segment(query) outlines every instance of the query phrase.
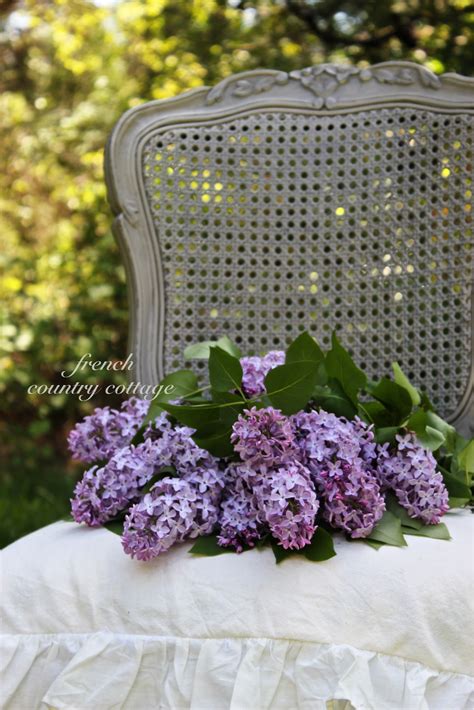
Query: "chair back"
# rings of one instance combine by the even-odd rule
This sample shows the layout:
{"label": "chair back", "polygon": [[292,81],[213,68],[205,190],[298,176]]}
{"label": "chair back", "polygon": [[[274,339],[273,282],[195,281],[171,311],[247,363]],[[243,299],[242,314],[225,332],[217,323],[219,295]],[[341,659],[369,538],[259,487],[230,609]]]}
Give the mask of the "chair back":
{"label": "chair back", "polygon": [[248,354],[282,348],[305,328],[327,347],[333,329],[370,376],[386,372],[395,358],[415,384],[427,392],[440,410],[466,433],[474,429],[473,387],[472,226],[474,80],[454,74],[437,76],[421,66],[405,62],[390,62],[363,69],[325,64],[293,72],[259,70],[231,76],[212,88],[199,88],[172,99],[143,104],[126,113],[115,126],[107,147],[106,170],[110,203],[116,215],[115,232],[122,249],[128,277],[131,322],[130,347],[135,364],[134,378],[143,383],[157,383],[164,373],[183,366],[182,351],[187,344],[228,335]]}

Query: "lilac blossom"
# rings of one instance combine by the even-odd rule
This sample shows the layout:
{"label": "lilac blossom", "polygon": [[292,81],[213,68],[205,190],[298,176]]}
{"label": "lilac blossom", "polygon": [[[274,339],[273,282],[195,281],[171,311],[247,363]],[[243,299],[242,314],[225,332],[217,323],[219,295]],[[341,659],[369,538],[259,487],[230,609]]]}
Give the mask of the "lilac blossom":
{"label": "lilac blossom", "polygon": [[437,463],[433,454],[418,443],[414,434],[410,432],[404,435],[396,435],[397,446],[395,451],[390,452],[387,445],[379,446],[379,457],[378,474],[383,487],[390,489],[394,492],[401,506],[407,510],[409,516],[420,520],[425,524],[437,524],[449,508],[447,491],[441,473],[436,470]]}
{"label": "lilac blossom", "polygon": [[161,464],[156,444],[149,440],[136,447],[132,446],[124,447],[115,453],[107,464],[101,468],[94,466],[85,473],[81,481],[77,483],[74,492],[75,496],[71,502],[72,515],[75,521],[79,523],[83,522],[90,526],[100,525],[115,517],[122,510],[139,496],[141,487],[146,484]]}
{"label": "lilac blossom", "polygon": [[218,544],[223,547],[230,547],[239,553],[243,551],[245,547],[253,548],[264,533],[264,527],[258,517],[259,510],[256,496],[245,480],[249,477],[244,474],[244,467],[239,465],[231,464],[226,471],[227,484],[224,494],[224,498],[220,508]]}
{"label": "lilac blossom", "polygon": [[246,396],[251,397],[259,396],[265,392],[264,380],[269,371],[275,367],[284,364],[285,360],[285,353],[282,351],[270,351],[263,357],[254,356],[241,358],[240,362],[243,370],[242,387]]}
{"label": "lilac blossom", "polygon": [[154,485],[141,501],[133,506],[126,517],[122,539],[123,548],[126,553],[139,560],[149,560],[168,550],[173,544],[202,535],[210,534],[216,526],[219,510],[208,490],[204,493],[187,480],[166,477]]}
{"label": "lilac blossom", "polygon": [[234,446],[234,450],[239,454],[242,461],[246,463],[247,467],[257,475],[285,462],[295,458],[296,450],[292,426],[289,419],[279,411],[270,407],[257,410],[255,406],[239,416],[232,428],[231,441]]}
{"label": "lilac blossom", "polygon": [[299,549],[309,544],[316,529],[315,520],[319,505],[309,471],[297,461],[290,463],[286,463],[276,467],[263,477],[262,481],[255,489],[259,510],[259,516],[268,526],[273,536],[284,549]]}
{"label": "lilac blossom", "polygon": [[68,444],[73,457],[87,463],[92,463],[107,459],[119,449],[127,445],[132,439],[138,430],[148,411],[150,403],[149,401],[136,398],[132,398],[123,402],[120,410],[106,408],[97,408],[92,415],[86,416],[83,421],[77,424],[68,436]]}
{"label": "lilac blossom", "polygon": [[217,459],[201,448],[190,438],[194,430],[184,427],[171,428],[164,419],[160,438],[156,426],[153,438],[148,438],[138,446],[128,446],[118,450],[103,468],[94,467],[85,473],[82,480],[75,486],[75,497],[72,501],[72,512],[74,520],[93,526],[103,524],[114,517],[125,508],[139,498],[143,486],[164,467],[173,467],[180,477],[194,485],[214,503],[218,501],[223,485],[223,474],[219,471]]}
{"label": "lilac blossom", "polygon": [[327,461],[331,461],[335,458],[350,462],[360,458],[368,467],[374,460],[376,455],[376,447],[372,429],[357,417],[353,422],[322,410],[307,412],[300,412],[292,416],[291,420],[302,463],[310,468],[312,473],[317,474]]}
{"label": "lilac blossom", "polygon": [[323,503],[323,516],[334,528],[346,532],[353,538],[360,538],[367,537],[381,518],[385,510],[385,503],[376,477],[363,466],[361,459],[356,459],[351,463],[339,460],[333,463],[328,461],[318,472],[316,476],[317,488]]}

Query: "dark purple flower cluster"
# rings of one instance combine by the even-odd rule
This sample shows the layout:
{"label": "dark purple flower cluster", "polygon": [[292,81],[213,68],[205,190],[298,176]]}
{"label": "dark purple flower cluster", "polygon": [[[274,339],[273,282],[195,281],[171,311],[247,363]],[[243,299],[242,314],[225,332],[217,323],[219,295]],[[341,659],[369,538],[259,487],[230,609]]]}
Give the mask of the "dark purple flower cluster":
{"label": "dark purple flower cluster", "polygon": [[354,538],[364,537],[368,536],[385,511],[385,504],[378,481],[375,469],[376,446],[372,429],[359,419],[349,421],[342,417],[320,410],[321,411],[301,412],[291,418],[299,448],[302,462],[309,468],[313,480],[323,503],[322,512],[323,518],[335,528],[344,531]]}
{"label": "dark purple flower cluster", "polygon": [[380,481],[383,487],[394,492],[401,506],[407,510],[409,516],[420,520],[426,524],[437,524],[449,508],[448,499],[448,493],[441,474],[436,470],[437,463],[432,453],[424,448],[418,443],[414,434],[408,433],[404,435],[397,435],[397,449],[391,453],[387,444],[379,447],[378,466],[378,473]]}

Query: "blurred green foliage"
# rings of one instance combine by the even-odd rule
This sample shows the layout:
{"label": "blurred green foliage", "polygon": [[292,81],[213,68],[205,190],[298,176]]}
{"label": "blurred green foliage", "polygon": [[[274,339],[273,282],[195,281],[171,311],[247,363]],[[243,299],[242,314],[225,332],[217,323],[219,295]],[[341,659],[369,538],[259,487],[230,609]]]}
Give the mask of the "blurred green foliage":
{"label": "blurred green foliage", "polygon": [[[144,101],[168,97],[203,84],[211,84],[232,73],[262,66],[290,70],[325,61],[363,64],[395,58],[411,59],[438,71],[473,72],[474,6],[464,0],[370,0],[364,3],[335,1],[207,0],[26,0],[22,2],[0,0],[0,153],[4,167],[0,172],[0,289],[2,309],[0,315],[0,546],[67,513],[69,495],[80,468],[69,461],[66,449],[66,434],[76,420],[105,401],[102,393],[92,402],[80,403],[75,396],[28,395],[27,388],[31,383],[62,384],[61,371],[72,367],[85,352],[100,360],[124,359],[126,353],[127,307],[124,272],[110,229],[111,217],[106,201],[102,162],[106,136],[122,112]],[[124,380],[122,374],[84,371],[77,376],[81,382],[105,383]]]}

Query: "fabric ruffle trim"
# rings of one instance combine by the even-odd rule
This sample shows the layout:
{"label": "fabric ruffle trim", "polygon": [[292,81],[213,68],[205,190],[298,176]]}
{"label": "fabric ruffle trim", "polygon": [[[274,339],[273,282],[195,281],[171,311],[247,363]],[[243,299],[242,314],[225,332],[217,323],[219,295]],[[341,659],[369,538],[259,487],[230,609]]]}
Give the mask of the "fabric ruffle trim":
{"label": "fabric ruffle trim", "polygon": [[2,635],[2,707],[6,710],[42,709],[99,710],[147,710],[153,708],[164,710],[325,710],[329,707],[362,710],[467,710],[474,706],[474,679],[466,675],[436,671],[412,661],[342,645],[320,644],[294,641],[246,638],[192,639],[145,636],[101,632],[88,634]]}

